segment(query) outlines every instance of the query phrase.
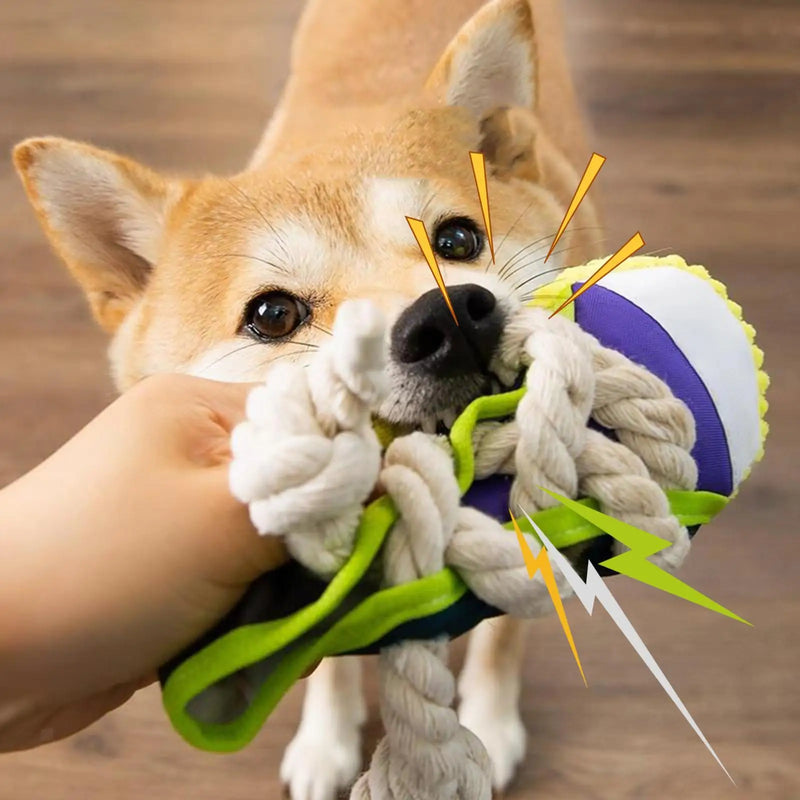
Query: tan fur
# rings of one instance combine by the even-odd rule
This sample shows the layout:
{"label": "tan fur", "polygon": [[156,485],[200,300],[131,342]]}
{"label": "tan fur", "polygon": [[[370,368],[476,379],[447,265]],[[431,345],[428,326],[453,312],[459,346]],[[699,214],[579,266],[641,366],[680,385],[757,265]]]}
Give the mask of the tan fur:
{"label": "tan fur", "polygon": [[[28,139],[13,151],[16,167],[49,240],[85,292],[96,320],[113,335],[110,355],[116,384],[123,390],[152,372],[183,371],[236,381],[259,380],[275,358],[304,356],[323,340],[341,302],[350,296],[372,299],[391,320],[435,284],[405,221],[405,215],[423,218],[430,231],[442,218],[462,216],[483,220],[467,152],[481,149],[487,158],[497,265],[490,264],[488,250],[474,263],[441,263],[447,283],[481,283],[505,302],[519,302],[527,291],[548,281],[541,262],[589,157],[563,51],[559,0],[496,0],[484,6],[480,0],[309,0],[296,34],[287,88],[247,169],[231,178],[208,177],[194,182],[164,177],[121,156],[62,139]],[[281,770],[294,799],[330,797],[352,778],[360,760],[358,673],[341,658],[320,673],[306,702],[304,721]],[[480,735],[492,755],[496,786],[505,785],[522,755],[525,734],[515,709],[523,636],[519,625],[504,622],[484,625],[465,667],[464,721]],[[282,290],[302,298],[312,309],[310,319],[287,342],[255,343],[240,330],[248,301],[268,290]],[[546,268],[581,262],[598,255],[597,215],[587,199]],[[498,273],[515,255],[505,277]]]}
{"label": "tan fur", "polygon": [[[527,205],[532,205],[499,258],[511,255],[510,244],[522,245],[555,231],[585,158],[571,87],[559,48],[557,4],[536,1],[532,18],[522,2],[502,0],[481,8],[477,0],[394,4],[376,0],[311,0],[301,21],[292,53],[292,72],[276,115],[248,169],[229,180],[211,177],[194,183],[165,179],[126,158],[58,139],[28,140],[15,149],[15,162],[48,237],[85,290],[96,318],[107,330],[119,332],[112,348],[113,367],[121,389],[151,372],[185,369],[204,352],[235,337],[244,305],[261,287],[246,256],[257,256],[247,238],[253,230],[293,216],[305,219],[321,236],[335,241],[341,263],[330,263],[323,281],[301,288],[321,298],[313,317],[322,327],[329,327],[340,299],[354,295],[370,297],[391,314],[431,285],[428,271],[409,233],[402,248],[387,254],[363,228],[364,180],[373,175],[420,180],[448,206],[481,219],[466,151],[483,147],[493,159],[491,193],[494,230],[500,240]],[[488,110],[480,121],[444,104],[454,55],[467,50],[470,37],[510,17],[532,59],[534,109]],[[149,242],[130,242],[125,219],[111,217],[124,196],[153,211],[161,227]],[[571,263],[595,254],[596,231],[577,231],[597,222],[588,200],[573,224]],[[102,170],[116,186],[94,197],[95,176]],[[479,8],[480,12],[446,48],[447,39]],[[319,331],[304,331],[303,342],[319,343]],[[263,283],[281,285],[266,269]],[[410,207],[397,214],[421,214],[423,209]],[[93,237],[103,240],[91,247],[80,245]],[[253,378],[254,361],[241,378]]]}

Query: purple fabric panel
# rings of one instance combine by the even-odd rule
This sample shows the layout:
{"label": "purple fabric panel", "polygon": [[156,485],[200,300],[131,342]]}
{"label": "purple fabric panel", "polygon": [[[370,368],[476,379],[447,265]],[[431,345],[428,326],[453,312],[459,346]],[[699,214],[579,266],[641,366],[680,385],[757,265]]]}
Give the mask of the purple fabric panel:
{"label": "purple fabric panel", "polygon": [[462,502],[477,509],[503,523],[509,520],[509,497],[513,476],[496,474],[484,479],[474,481],[463,497]]}
{"label": "purple fabric panel", "polygon": [[[575,320],[582,328],[593,335],[604,345],[622,353],[635,362],[644,366],[667,383],[677,397],[684,401],[692,412],[696,422],[697,440],[692,452],[698,467],[698,490],[712,491],[728,496],[732,491],[732,468],[726,434],[713,401],[702,379],[668,333],[661,325],[642,309],[617,293],[596,284],[575,300]],[[584,284],[576,282],[571,289],[575,291]]]}
{"label": "purple fabric panel", "polygon": [[[668,384],[677,397],[684,401],[693,413],[697,428],[697,441],[692,453],[698,465],[698,489],[730,495],[732,491],[732,471],[726,435],[712,399],[703,381],[667,332],[650,315],[622,296],[596,284],[576,300],[575,318],[579,325],[606,346],[621,352],[634,361],[646,367]],[[502,522],[508,519],[509,494],[512,480],[510,476],[497,475],[475,481],[464,496],[463,501]],[[575,283],[571,290],[576,291],[583,283]],[[599,425],[590,421],[593,428],[601,429]]]}

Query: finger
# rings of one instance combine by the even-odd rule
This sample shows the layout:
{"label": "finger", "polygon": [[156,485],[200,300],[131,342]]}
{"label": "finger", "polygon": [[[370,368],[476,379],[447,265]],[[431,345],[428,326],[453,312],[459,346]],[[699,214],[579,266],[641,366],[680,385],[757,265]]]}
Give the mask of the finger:
{"label": "finger", "polygon": [[62,739],[79,732],[110,712],[127,702],[139,688],[136,681],[113,686],[92,696],[50,711],[34,714],[31,718],[23,720],[17,727],[12,742],[0,741],[0,750],[23,750]]}
{"label": "finger", "polygon": [[252,534],[255,539],[252,545],[252,561],[254,568],[257,573],[255,577],[265,572],[275,569],[290,560],[290,556],[282,537],[268,536],[262,536],[251,526]]}
{"label": "finger", "polygon": [[213,381],[207,381],[208,400],[211,407],[215,412],[220,423],[229,433],[238,424],[246,419],[246,403],[250,392],[261,384],[251,383],[229,383]]}
{"label": "finger", "polygon": [[158,682],[159,678],[157,671],[153,671],[144,675],[139,679],[133,683],[137,690],[146,688],[154,683]]}

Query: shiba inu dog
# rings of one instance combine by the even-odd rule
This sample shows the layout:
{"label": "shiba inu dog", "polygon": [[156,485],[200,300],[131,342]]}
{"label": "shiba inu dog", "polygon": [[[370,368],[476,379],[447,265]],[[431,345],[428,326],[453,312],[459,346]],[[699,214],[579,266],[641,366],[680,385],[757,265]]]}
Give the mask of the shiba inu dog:
{"label": "shiba inu dog", "polygon": [[[82,144],[55,138],[29,139],[15,148],[15,163],[48,238],[86,294],[96,321],[113,336],[109,359],[120,390],[155,372],[180,371],[233,382],[259,380],[278,358],[307,359],[327,334],[340,302],[352,296],[372,300],[390,320],[390,393],[377,415],[406,428],[443,429],[477,395],[504,388],[489,369],[508,311],[553,276],[543,273],[597,256],[597,214],[587,200],[548,265],[541,266],[588,156],[564,56],[557,0],[434,0],[388,3],[383,0],[311,0],[297,30],[286,91],[248,167],[236,176],[185,180],[162,176],[129,159]],[[281,773],[294,800],[326,800],[353,780],[361,767],[360,728],[365,716],[358,659],[340,658],[323,663],[308,681],[301,725],[284,758]],[[493,761],[495,787],[505,788],[524,752],[525,732],[517,709],[525,628],[519,622],[502,619],[483,624],[473,633],[460,683],[460,719],[482,739]],[[461,323],[455,328],[404,217],[424,220]],[[492,261],[468,154],[479,149],[487,160],[496,259]]]}

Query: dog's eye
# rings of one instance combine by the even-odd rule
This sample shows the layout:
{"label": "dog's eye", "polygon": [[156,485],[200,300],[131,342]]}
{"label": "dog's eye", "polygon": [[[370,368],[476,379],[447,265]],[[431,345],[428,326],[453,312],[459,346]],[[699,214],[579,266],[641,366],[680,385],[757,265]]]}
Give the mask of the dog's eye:
{"label": "dog's eye", "polygon": [[475,224],[471,220],[464,218],[454,218],[442,222],[435,231],[434,248],[437,254],[443,258],[450,260],[466,261],[475,259],[483,249],[483,236]]}
{"label": "dog's eye", "polygon": [[258,338],[266,340],[278,339],[289,335],[305,321],[310,316],[310,309],[302,301],[287,293],[273,291],[255,297],[249,304],[245,315],[244,326],[248,332]]}

